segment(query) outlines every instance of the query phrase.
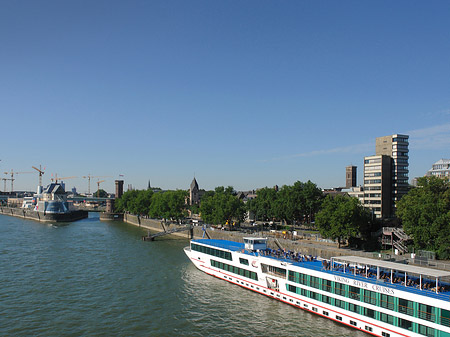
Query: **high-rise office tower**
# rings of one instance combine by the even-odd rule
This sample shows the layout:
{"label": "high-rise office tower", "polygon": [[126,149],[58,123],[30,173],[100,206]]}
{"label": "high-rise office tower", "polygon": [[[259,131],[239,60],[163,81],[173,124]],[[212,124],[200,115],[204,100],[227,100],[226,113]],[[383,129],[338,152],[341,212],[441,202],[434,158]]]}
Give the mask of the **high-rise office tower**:
{"label": "high-rise office tower", "polygon": [[394,216],[396,207],[395,206],[396,202],[404,195],[408,192],[409,187],[408,182],[408,177],[409,167],[408,163],[409,153],[408,147],[409,141],[409,136],[405,135],[395,134],[394,135],[381,137],[376,138],[376,156],[365,157],[364,166],[364,187],[365,193],[364,198],[364,205],[372,209],[373,213],[380,218],[389,218]]}

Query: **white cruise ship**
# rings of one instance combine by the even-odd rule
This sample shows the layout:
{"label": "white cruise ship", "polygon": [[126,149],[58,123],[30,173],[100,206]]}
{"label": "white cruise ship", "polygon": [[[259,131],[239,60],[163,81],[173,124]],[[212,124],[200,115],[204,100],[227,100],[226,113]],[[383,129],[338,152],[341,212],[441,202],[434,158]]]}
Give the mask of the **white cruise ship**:
{"label": "white cruise ship", "polygon": [[450,337],[450,272],[360,257],[348,256],[335,257],[330,260],[319,259],[297,253],[267,249],[267,238],[248,237],[241,243],[230,241],[205,239],[191,240],[190,246],[185,248],[185,252],[197,268],[210,275],[281,301],[375,336],[389,337],[410,336]]}

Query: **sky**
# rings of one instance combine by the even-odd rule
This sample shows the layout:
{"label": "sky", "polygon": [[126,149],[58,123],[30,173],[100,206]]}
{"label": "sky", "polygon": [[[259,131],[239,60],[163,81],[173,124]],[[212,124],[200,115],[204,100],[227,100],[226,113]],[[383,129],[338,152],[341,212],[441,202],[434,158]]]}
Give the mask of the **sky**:
{"label": "sky", "polygon": [[96,181],[105,180],[99,186],[109,192],[114,192],[114,180],[120,178],[135,188],[158,187],[165,189],[187,189],[195,176],[200,188],[209,190],[219,186],[232,186],[238,191],[310,180],[322,188],[345,186],[345,166],[358,166],[358,184],[362,184],[364,156],[375,155],[375,138],[398,133],[410,135],[410,178],[424,175],[433,163],[450,154],[450,1],[349,1],[255,0],[237,1],[175,0],[131,1],[101,0],[92,1],[4,0],[0,3],[0,140],[0,170],[2,177],[11,177],[2,172],[33,172],[15,175],[14,190],[36,190],[38,175],[32,166],[45,168],[44,185],[54,176],[78,178],[66,179],[66,189],[76,187],[79,193],[88,191],[88,175],[92,175],[90,191],[97,189]]}

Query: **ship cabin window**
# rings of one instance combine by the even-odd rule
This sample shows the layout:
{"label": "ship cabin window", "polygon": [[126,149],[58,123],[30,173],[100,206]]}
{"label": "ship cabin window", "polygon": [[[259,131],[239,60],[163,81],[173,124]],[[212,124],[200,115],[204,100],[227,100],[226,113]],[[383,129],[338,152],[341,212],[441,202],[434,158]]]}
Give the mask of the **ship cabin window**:
{"label": "ship cabin window", "polygon": [[249,265],[248,259],[240,258],[239,259],[240,263],[244,265],[248,265],[247,266]]}
{"label": "ship cabin window", "polygon": [[313,287],[319,289],[321,288],[320,283],[320,278],[312,276],[311,276],[310,280],[311,279],[310,283],[311,287]]}
{"label": "ship cabin window", "polygon": [[385,332],[382,332],[382,337],[390,337],[390,334]]}
{"label": "ship cabin window", "polygon": [[341,321],[342,321],[342,317],[337,315],[336,316],[336,320]]}
{"label": "ship cabin window", "polygon": [[364,308],[364,315],[368,317],[373,318],[375,319],[376,317],[376,311],[373,310],[368,308]]}
{"label": "ship cabin window", "polygon": [[329,316],[329,313],[326,311],[324,311],[322,312],[324,316]]}
{"label": "ship cabin window", "polygon": [[412,316],[414,315],[414,305],[413,307],[414,302],[401,298],[399,298],[399,303],[398,310],[401,314],[402,313]]}
{"label": "ship cabin window", "polygon": [[380,312],[380,321],[393,325],[394,325],[394,317],[391,315],[386,314],[382,312]]}
{"label": "ship cabin window", "polygon": [[433,322],[435,321],[434,307],[427,305],[419,303],[419,318]]}
{"label": "ship cabin window", "polygon": [[398,322],[399,327],[400,327],[404,329],[412,331],[413,327],[412,322],[408,320],[400,318],[398,318]]}
{"label": "ship cabin window", "polygon": [[349,286],[349,297],[352,299],[356,300],[360,300],[360,288],[352,286]]}
{"label": "ship cabin window", "polygon": [[284,279],[286,278],[286,269],[270,265],[265,264],[261,264],[261,266],[263,273],[266,273],[270,275],[280,277]]}
{"label": "ship cabin window", "polygon": [[435,335],[435,329],[419,324],[418,325],[418,333],[425,336],[430,337],[434,337]]}
{"label": "ship cabin window", "polygon": [[349,303],[349,310],[356,313],[359,313],[359,306],[352,303]]}
{"label": "ship cabin window", "polygon": [[354,326],[357,326],[357,322],[356,322],[352,320],[350,320],[350,324]]}
{"label": "ship cabin window", "polygon": [[450,327],[450,312],[449,310],[441,309],[441,313],[440,320],[441,324],[445,326]]}
{"label": "ship cabin window", "polygon": [[370,332],[374,331],[373,330],[372,327],[368,326],[365,326],[365,330],[366,330]]}

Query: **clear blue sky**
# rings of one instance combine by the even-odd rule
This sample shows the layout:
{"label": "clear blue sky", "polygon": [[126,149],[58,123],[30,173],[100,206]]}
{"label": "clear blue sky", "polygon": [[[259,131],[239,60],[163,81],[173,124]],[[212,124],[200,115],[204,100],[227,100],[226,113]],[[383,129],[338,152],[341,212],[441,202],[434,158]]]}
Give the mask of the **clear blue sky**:
{"label": "clear blue sky", "polygon": [[[362,183],[363,157],[375,153],[375,137],[399,133],[410,134],[410,178],[424,175],[435,161],[450,156],[450,1],[444,1],[177,1],[55,1],[5,1],[0,1],[0,94],[1,130],[0,171],[33,171],[31,165],[47,167],[43,182],[48,183],[52,173],[79,178],[66,181],[68,189],[75,185],[80,193],[87,190],[85,175],[108,176],[101,186],[112,193],[115,180],[122,173],[126,184],[145,189],[150,179],[152,185],[166,189],[188,189],[194,174],[201,188],[212,189],[217,186],[232,186],[239,191],[310,180],[323,188],[345,185],[345,166],[352,164],[358,166],[358,183]],[[35,189],[38,180],[37,173],[16,176],[15,189]]]}

